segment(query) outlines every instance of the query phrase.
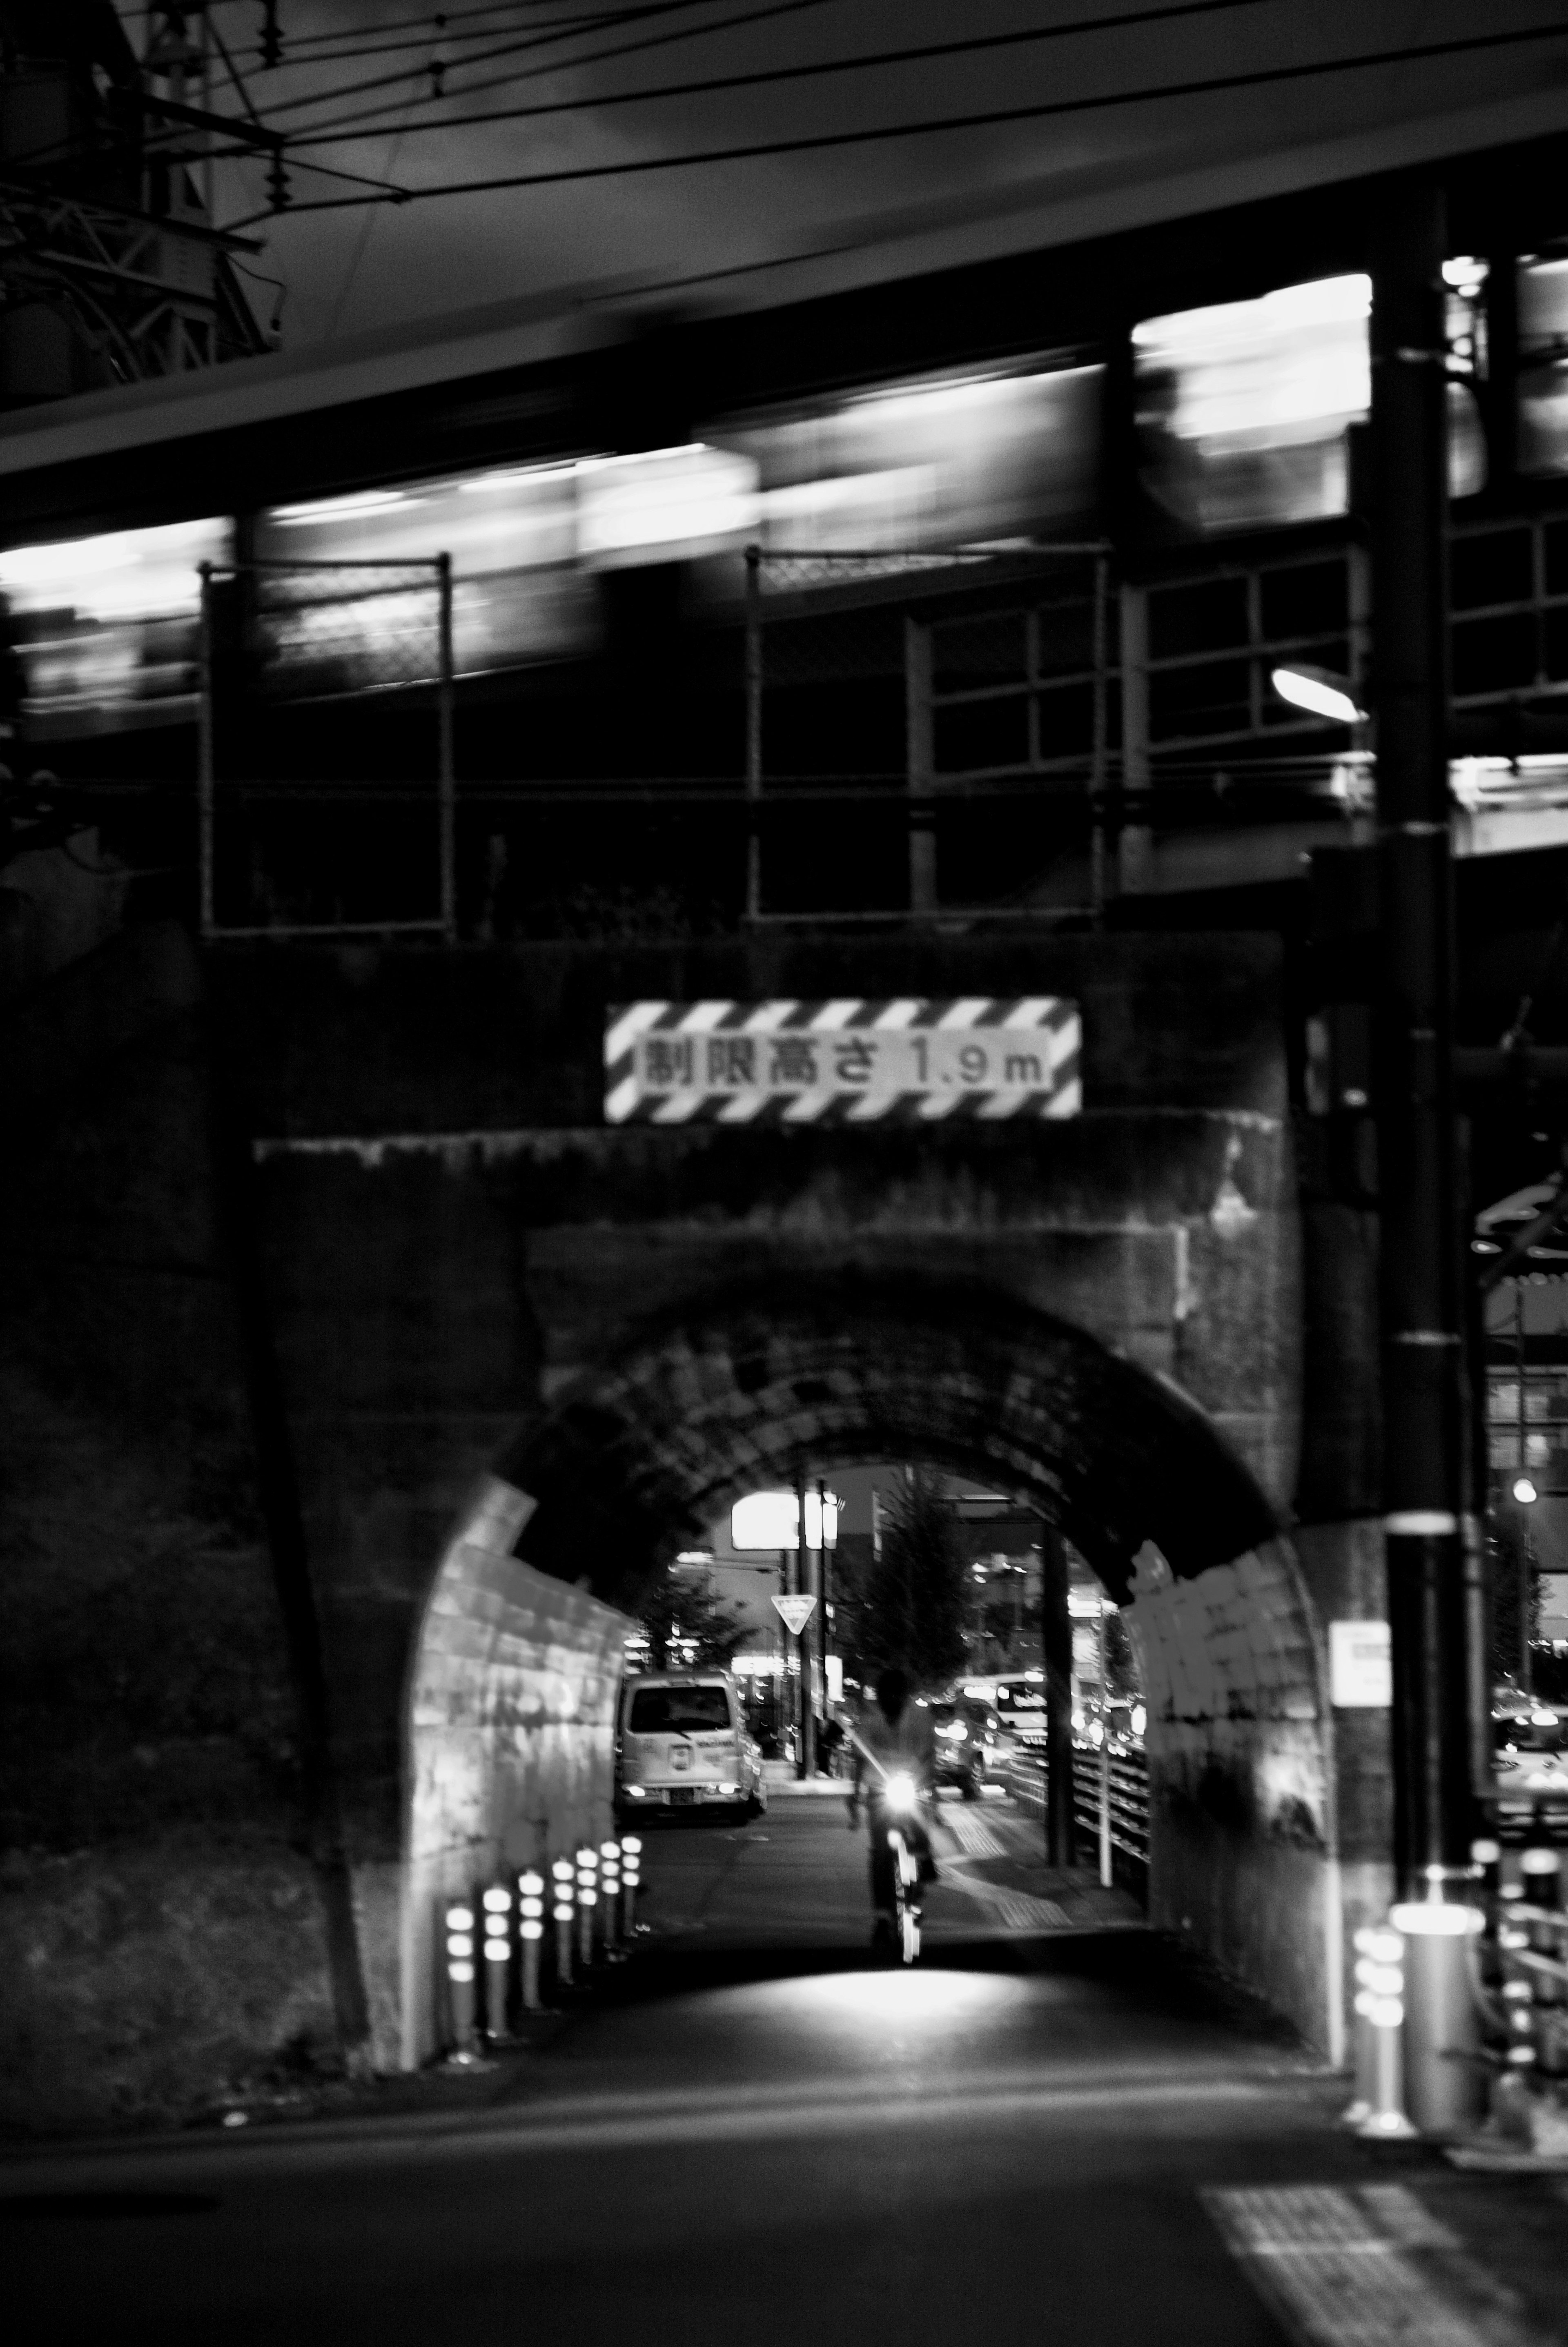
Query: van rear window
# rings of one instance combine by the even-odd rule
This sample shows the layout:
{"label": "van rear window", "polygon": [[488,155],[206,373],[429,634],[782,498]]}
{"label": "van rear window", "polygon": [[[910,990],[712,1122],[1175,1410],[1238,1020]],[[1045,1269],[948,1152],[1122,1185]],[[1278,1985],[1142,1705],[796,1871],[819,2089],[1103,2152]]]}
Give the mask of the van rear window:
{"label": "van rear window", "polygon": [[627,1729],[633,1734],[675,1733],[727,1729],[732,1726],[727,1688],[722,1686],[698,1686],[688,1687],[657,1687],[638,1689],[633,1696]]}

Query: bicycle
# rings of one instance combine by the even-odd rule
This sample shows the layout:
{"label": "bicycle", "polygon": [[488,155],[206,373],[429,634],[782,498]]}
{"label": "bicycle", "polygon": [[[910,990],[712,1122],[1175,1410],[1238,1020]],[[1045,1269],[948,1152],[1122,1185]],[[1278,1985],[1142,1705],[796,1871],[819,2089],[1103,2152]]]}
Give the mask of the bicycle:
{"label": "bicycle", "polygon": [[897,1819],[916,1814],[919,1791],[913,1778],[900,1773],[886,1778],[882,1796],[891,1819],[886,1839],[893,1856],[894,1938],[900,1963],[911,1966],[919,1956],[922,1911],[917,1894],[920,1870],[918,1853],[911,1849]]}

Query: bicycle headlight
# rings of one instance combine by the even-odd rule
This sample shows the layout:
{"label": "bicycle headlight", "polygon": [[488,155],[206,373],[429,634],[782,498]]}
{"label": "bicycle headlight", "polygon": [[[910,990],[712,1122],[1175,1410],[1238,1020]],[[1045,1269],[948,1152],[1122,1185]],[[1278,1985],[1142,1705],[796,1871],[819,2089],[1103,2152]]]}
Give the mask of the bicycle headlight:
{"label": "bicycle headlight", "polygon": [[886,1796],[889,1808],[901,1811],[912,1810],[917,1804],[917,1790],[915,1779],[909,1774],[898,1773],[888,1778],[886,1788]]}

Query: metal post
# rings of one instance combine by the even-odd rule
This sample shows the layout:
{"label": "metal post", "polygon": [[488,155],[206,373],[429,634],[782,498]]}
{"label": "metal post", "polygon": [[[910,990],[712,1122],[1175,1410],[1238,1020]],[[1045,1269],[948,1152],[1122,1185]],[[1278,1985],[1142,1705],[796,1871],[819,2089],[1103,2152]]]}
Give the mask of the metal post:
{"label": "metal post", "polygon": [[512,1954],[510,1922],[511,1893],[505,1886],[487,1887],[482,1895],[486,1988],[486,2034],[492,2044],[507,2040]]}
{"label": "metal post", "polygon": [[641,1880],[641,1857],[642,1846],[641,1837],[622,1836],[621,1840],[621,1878],[623,1904],[622,1936],[629,1942],[634,1935],[636,1901]]}
{"label": "metal post", "polygon": [[449,2019],[453,2044],[446,2060],[448,2067],[474,2069],[487,2067],[478,2052],[474,1930],[476,1914],[468,1904],[446,1906],[442,1901]]}
{"label": "metal post", "polygon": [[[1525,1696],[1532,1693],[1532,1660],[1531,1652],[1530,1620],[1532,1588],[1532,1548],[1530,1516],[1527,1511],[1522,1518],[1518,1563],[1519,1654],[1520,1687]],[[1517,1477],[1523,1477],[1527,1471],[1527,1398],[1525,1367],[1526,1358],[1523,1281],[1515,1282],[1515,1331]]]}
{"label": "metal post", "polygon": [[832,1556],[827,1527],[827,1487],[825,1480],[819,1478],[816,1485],[819,1506],[819,1531],[816,1579],[817,1609],[814,1617],[815,1664],[821,1685],[825,1723],[828,1715],[827,1670],[828,1608]]}
{"label": "metal post", "polygon": [[931,642],[929,628],[907,615],[905,628],[909,907],[914,914],[935,912],[937,897]]}
{"label": "metal post", "polygon": [[550,1869],[553,1888],[552,1916],[555,1927],[556,1979],[558,1986],[570,1986],[573,1975],[574,1869],[570,1860],[563,1858],[553,1861]]}
{"label": "metal post", "polygon": [[[1463,1360],[1452,1070],[1453,954],[1448,764],[1444,204],[1440,188],[1413,179],[1390,183],[1380,201],[1373,232],[1371,528],[1381,959],[1378,1136],[1385,1530],[1392,1662],[1396,1873],[1409,1900],[1464,1905],[1473,1826],[1463,1545]],[[1425,2075],[1450,2074],[1479,2113],[1483,2076],[1451,2034],[1461,2001],[1439,1992],[1434,1972],[1463,1971],[1467,1959],[1463,1930],[1435,1932],[1421,1966],[1423,1993],[1408,2012],[1405,2052],[1411,2100],[1430,2109],[1440,2099]]]}
{"label": "metal post", "polygon": [[518,1876],[519,1935],[521,1957],[520,1998],[524,2013],[539,2010],[542,2003],[539,1980],[541,1945],[544,1931],[544,1877],[531,1869]]}
{"label": "metal post", "polygon": [[[796,1638],[799,1686],[798,1706],[799,1732],[797,1775],[804,1781],[815,1775],[815,1720],[811,1694],[809,1624],[804,1624]],[[803,1595],[812,1594],[810,1555],[806,1537],[806,1481],[803,1471],[796,1476],[797,1521],[797,1592]]]}
{"label": "metal post", "polygon": [[437,557],[439,618],[437,706],[438,719],[440,911],[444,942],[454,946],[457,938],[456,850],[456,813],[452,576],[451,557],[444,552]]}
{"label": "metal post", "polygon": [[748,818],[746,858],[745,908],[749,920],[760,917],[762,888],[762,845],[760,830],[760,805],[763,788],[763,701],[764,675],[760,571],[761,548],[753,544],[745,548],[745,778]]}
{"label": "metal post", "polygon": [[598,1851],[592,1847],[585,1844],[577,1852],[576,1901],[578,1928],[578,1961],[585,1974],[593,1963],[598,1898]]}
{"label": "metal post", "polygon": [[199,807],[200,931],[204,939],[211,936],[215,928],[214,799],[215,792],[211,603],[212,564],[204,561],[199,566],[200,600],[198,651],[198,780]]}
{"label": "metal post", "polygon": [[610,1839],[600,1844],[600,1854],[601,1862],[600,1882],[602,1909],[602,1936],[604,1951],[608,1958],[614,1960],[619,1932],[620,1893],[620,1845],[617,1839]]}
{"label": "metal post", "polygon": [[1099,1879],[1102,1888],[1112,1886],[1112,1850],[1111,1827],[1109,1727],[1108,1723],[1108,1665],[1106,1629],[1106,1601],[1102,1594],[1099,1601],[1098,1625],[1098,1655],[1101,1696],[1098,1799]]}
{"label": "metal post", "polygon": [[1076,1859],[1073,1795],[1072,1706],[1072,1628],[1069,1604],[1069,1572],[1065,1543],[1056,1529],[1041,1526],[1041,1639],[1047,1703],[1046,1859],[1051,1867],[1071,1868]]}
{"label": "metal post", "polygon": [[1144,589],[1124,584],[1120,592],[1120,618],[1122,787],[1122,822],[1118,839],[1118,885],[1122,894],[1141,894],[1148,885],[1152,843],[1148,799],[1151,782],[1149,700],[1148,596]]}
{"label": "metal post", "polygon": [[1109,564],[1105,556],[1098,556],[1094,564],[1092,632],[1094,678],[1092,716],[1092,757],[1091,781],[1091,825],[1090,863],[1091,907],[1097,922],[1102,914],[1106,897],[1106,794],[1109,734],[1108,674],[1107,671]]}

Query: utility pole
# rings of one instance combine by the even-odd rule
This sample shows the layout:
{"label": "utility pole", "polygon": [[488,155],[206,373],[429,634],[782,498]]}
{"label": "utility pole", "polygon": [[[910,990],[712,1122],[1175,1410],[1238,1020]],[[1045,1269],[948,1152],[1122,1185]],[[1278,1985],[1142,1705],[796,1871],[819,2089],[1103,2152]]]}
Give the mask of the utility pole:
{"label": "utility pole", "polygon": [[818,1478],[816,1485],[819,1512],[817,1591],[818,1605],[815,1619],[816,1662],[822,1688],[825,1723],[829,1717],[827,1662],[829,1633],[828,1621],[833,1592],[832,1584],[833,1553],[836,1534],[835,1522],[835,1542],[829,1539],[828,1490],[825,1479]]}
{"label": "utility pole", "polygon": [[1041,1573],[1041,1643],[1046,1687],[1046,1856],[1049,1866],[1066,1868],[1075,1863],[1072,1722],[1072,1625],[1069,1604],[1069,1571],[1065,1542],[1060,1532],[1042,1523],[1040,1545]]}
{"label": "utility pole", "polygon": [[1371,346],[1372,576],[1381,968],[1378,1137],[1380,1231],[1384,1516],[1393,1676],[1394,1851],[1401,1928],[1411,1928],[1405,2044],[1412,2117],[1425,2129],[1460,2123],[1477,2113],[1482,2088],[1466,1972],[1465,1923],[1446,1910],[1466,1906],[1474,1806],[1468,1714],[1467,1574],[1480,1567],[1465,1537],[1463,1328],[1453,1073],[1453,935],[1448,764],[1447,424],[1443,196],[1438,185],[1415,176],[1388,182],[1373,232]]}
{"label": "utility pole", "polygon": [[[804,1781],[815,1774],[815,1716],[812,1704],[810,1623],[806,1623],[796,1635],[797,1662],[799,1674],[797,1776]],[[802,1470],[795,1477],[797,1509],[797,1591],[802,1596],[814,1594],[806,1526],[806,1477]]]}

